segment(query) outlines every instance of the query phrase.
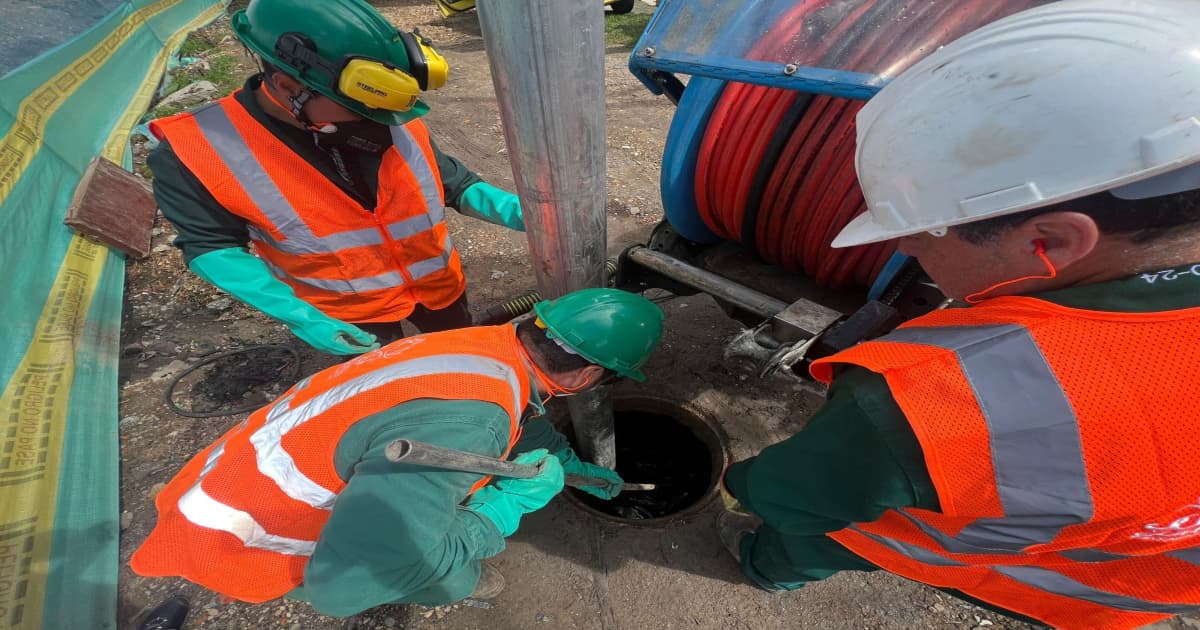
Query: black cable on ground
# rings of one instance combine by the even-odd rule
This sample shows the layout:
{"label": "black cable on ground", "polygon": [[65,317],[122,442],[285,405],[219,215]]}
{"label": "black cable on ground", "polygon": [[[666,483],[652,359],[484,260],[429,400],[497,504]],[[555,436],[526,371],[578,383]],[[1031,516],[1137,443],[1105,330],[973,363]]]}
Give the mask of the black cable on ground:
{"label": "black cable on ground", "polygon": [[222,352],[212,355],[193,365],[174,377],[168,384],[164,393],[164,403],[174,413],[181,416],[193,418],[206,418],[236,415],[253,411],[259,408],[261,404],[230,410],[212,410],[200,412],[185,410],[176,405],[173,399],[174,389],[182,379],[199,369],[227,357],[265,349],[285,351],[291,357],[292,368],[289,374],[281,375],[280,380],[288,379],[292,382],[298,380],[301,368],[299,354],[290,346],[275,344],[265,344],[246,347]]}

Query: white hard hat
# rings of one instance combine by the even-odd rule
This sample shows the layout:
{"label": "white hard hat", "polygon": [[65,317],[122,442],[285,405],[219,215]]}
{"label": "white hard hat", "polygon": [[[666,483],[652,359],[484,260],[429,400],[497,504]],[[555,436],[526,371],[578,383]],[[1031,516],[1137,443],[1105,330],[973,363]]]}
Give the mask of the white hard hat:
{"label": "white hard hat", "polygon": [[1063,0],[1018,13],[983,27],[934,52],[887,84],[857,115],[856,170],[870,211],[850,222],[833,241],[834,248],[859,245],[927,231],[937,233],[949,226],[1041,207],[1107,190],[1124,199],[1146,198],[1200,188],[1200,0]]}

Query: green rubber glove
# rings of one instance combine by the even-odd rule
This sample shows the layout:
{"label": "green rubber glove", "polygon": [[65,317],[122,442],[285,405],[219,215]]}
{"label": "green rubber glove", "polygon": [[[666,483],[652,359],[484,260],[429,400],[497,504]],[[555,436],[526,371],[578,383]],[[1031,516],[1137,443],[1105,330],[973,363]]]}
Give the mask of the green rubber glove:
{"label": "green rubber glove", "polygon": [[567,447],[553,454],[562,465],[565,473],[579,475],[584,477],[600,479],[608,483],[604,486],[581,486],[576,489],[605,500],[610,500],[620,494],[624,482],[618,473],[610,469],[597,465],[581,461],[571,447]]}
{"label": "green rubber glove", "polygon": [[525,479],[507,478],[498,478],[472,495],[466,507],[477,512],[493,522],[504,537],[512,535],[517,529],[522,516],[542,508],[564,488],[564,472],[558,460],[545,449],[537,449],[520,455],[513,461],[518,464],[538,465],[543,468],[537,476]]}
{"label": "green rubber glove", "polygon": [[189,265],[190,269],[200,277],[250,306],[287,325],[295,335],[313,347],[329,354],[344,355],[358,354],[379,348],[375,337],[351,324],[329,317],[316,308],[297,297],[292,289],[273,275],[264,262],[242,248],[227,248],[206,253],[193,259]]}
{"label": "green rubber glove", "polygon": [[464,214],[478,218],[494,224],[501,225],[517,231],[525,231],[522,211],[518,197],[514,194],[495,187],[485,182],[479,182],[470,186],[461,194],[459,210]]}

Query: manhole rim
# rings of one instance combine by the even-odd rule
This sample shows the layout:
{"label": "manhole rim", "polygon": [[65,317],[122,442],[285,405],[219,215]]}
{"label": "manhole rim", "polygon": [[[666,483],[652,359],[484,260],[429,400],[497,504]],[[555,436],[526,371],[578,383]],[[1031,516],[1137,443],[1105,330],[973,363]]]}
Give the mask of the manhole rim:
{"label": "manhole rim", "polygon": [[692,518],[706,509],[719,493],[719,483],[721,476],[731,461],[727,437],[719,424],[706,412],[690,404],[659,395],[643,393],[613,393],[612,402],[614,412],[640,411],[668,416],[687,427],[708,448],[712,470],[707,490],[692,504],[676,512],[663,516],[645,519],[627,519],[601,511],[586,504],[568,489],[561,493],[574,507],[587,514],[612,523],[642,527],[660,527]]}

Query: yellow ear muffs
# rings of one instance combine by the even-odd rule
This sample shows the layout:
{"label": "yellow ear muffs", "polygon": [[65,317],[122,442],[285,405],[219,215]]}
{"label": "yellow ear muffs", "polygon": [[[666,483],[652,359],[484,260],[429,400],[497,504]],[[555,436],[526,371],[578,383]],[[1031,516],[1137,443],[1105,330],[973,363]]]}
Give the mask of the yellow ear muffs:
{"label": "yellow ear muffs", "polygon": [[448,65],[445,59],[433,46],[432,42],[414,29],[412,33],[398,32],[409,59],[409,71],[417,80],[422,90],[436,90],[444,85],[448,76]]}
{"label": "yellow ear muffs", "polygon": [[401,112],[409,110],[416,104],[421,88],[418,81],[414,76],[395,68],[391,68],[377,61],[364,58],[357,58],[347,61],[340,74],[338,81],[338,88],[341,93],[371,108]]}

